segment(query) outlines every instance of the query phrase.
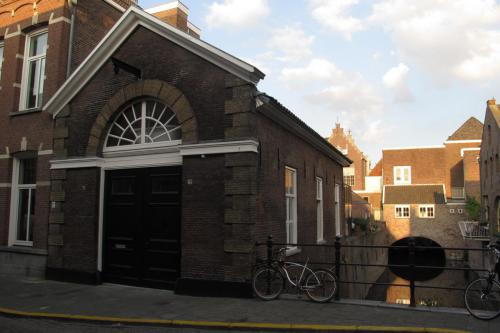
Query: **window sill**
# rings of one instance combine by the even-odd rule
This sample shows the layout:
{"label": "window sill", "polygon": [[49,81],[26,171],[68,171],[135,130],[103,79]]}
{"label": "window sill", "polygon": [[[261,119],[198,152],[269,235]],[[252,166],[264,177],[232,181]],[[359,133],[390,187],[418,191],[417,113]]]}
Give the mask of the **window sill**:
{"label": "window sill", "polygon": [[301,249],[297,247],[290,247],[286,249],[286,256],[290,256],[301,253]]}
{"label": "window sill", "polygon": [[10,116],[12,117],[25,115],[28,114],[37,113],[42,112],[42,108],[33,108],[35,109],[22,110],[15,112],[10,112],[9,115]]}
{"label": "window sill", "polygon": [[317,244],[319,245],[323,245],[327,243],[327,241],[323,239],[321,240],[317,240]]}
{"label": "window sill", "polygon": [[47,250],[39,249],[34,249],[30,247],[14,245],[12,246],[0,246],[0,252],[22,253],[26,254],[39,255],[45,256],[48,254]]}

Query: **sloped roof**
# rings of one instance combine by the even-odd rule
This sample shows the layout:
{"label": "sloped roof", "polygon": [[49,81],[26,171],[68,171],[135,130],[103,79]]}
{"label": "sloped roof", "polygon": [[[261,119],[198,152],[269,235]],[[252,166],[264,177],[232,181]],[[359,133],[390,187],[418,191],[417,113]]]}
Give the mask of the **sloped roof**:
{"label": "sloped roof", "polygon": [[499,105],[493,105],[489,107],[489,108],[496,122],[498,127],[500,128],[500,110]]}
{"label": "sloped roof", "polygon": [[470,117],[467,121],[460,126],[452,135],[448,137],[447,141],[468,140],[481,140],[482,138],[483,124],[479,120],[474,117]]}
{"label": "sloped roof", "polygon": [[138,8],[132,5],[122,16],[119,20],[89,55],[71,75],[43,108],[55,117],[62,108],[69,103],[102,66],[139,26],[150,30],[221,68],[247,82],[257,84],[265,75],[255,67],[227,53],[168,24]]}
{"label": "sloped roof", "polygon": [[344,167],[350,166],[352,162],[348,157],[344,155],[336,148],[293,113],[274,98],[266,94],[262,93],[256,97],[257,107],[257,111],[289,130],[310,144],[312,144],[315,148],[324,153]]}
{"label": "sloped roof", "polygon": [[434,185],[388,185],[384,186],[383,204],[445,204],[446,201],[444,189],[444,185],[440,184]]}
{"label": "sloped roof", "polygon": [[382,176],[382,159],[380,159],[376,164],[372,170],[370,171],[369,176]]}

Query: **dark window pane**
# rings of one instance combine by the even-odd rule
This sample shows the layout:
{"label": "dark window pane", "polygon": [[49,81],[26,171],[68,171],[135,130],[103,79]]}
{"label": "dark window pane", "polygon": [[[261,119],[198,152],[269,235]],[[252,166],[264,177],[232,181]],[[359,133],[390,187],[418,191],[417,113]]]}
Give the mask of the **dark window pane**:
{"label": "dark window pane", "polygon": [[28,207],[29,199],[29,195],[30,189],[21,189],[19,192],[18,215],[17,238],[15,239],[25,241],[28,240],[26,236],[28,227],[29,219],[29,211]]}
{"label": "dark window pane", "polygon": [[166,194],[174,192],[178,192],[178,190],[180,186],[178,177],[174,176],[163,176],[159,175],[157,176],[152,176],[151,181],[152,193],[155,194]]}
{"label": "dark window pane", "polygon": [[22,159],[21,161],[20,159],[19,180],[19,184],[36,184],[36,166],[37,160],[35,159]]}

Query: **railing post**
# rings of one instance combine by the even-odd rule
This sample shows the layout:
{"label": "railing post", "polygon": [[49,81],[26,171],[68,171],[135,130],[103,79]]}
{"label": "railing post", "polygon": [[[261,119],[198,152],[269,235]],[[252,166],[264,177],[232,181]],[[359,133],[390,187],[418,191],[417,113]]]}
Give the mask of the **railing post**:
{"label": "railing post", "polygon": [[408,259],[409,265],[410,289],[410,307],[414,307],[416,306],[415,295],[415,240],[412,236],[408,241],[409,261]]}
{"label": "railing post", "polygon": [[341,240],[340,236],[336,236],[334,245],[335,251],[335,273],[337,280],[337,288],[335,296],[335,300],[340,300],[340,266],[341,248],[341,244],[340,240]]}
{"label": "railing post", "polygon": [[273,239],[272,235],[269,235],[267,241],[266,240],[267,252],[267,265],[270,266],[271,266],[272,262],[272,256],[273,242],[272,238]]}

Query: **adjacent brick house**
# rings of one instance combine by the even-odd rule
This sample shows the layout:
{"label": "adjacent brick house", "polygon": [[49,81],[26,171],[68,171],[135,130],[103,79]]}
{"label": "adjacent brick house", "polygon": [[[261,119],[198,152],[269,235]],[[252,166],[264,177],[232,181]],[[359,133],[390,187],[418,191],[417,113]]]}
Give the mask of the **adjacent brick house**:
{"label": "adjacent brick house", "polygon": [[499,159],[500,147],[500,108],[494,99],[488,101],[485,115],[480,159],[481,186],[482,220],[489,222],[489,228],[492,236],[496,237],[500,237],[500,163]]}
{"label": "adjacent brick house", "polygon": [[421,236],[429,238],[443,246],[458,246],[463,245],[463,239],[459,229],[457,223],[468,219],[465,210],[466,197],[470,196],[479,199],[479,166],[477,162],[481,143],[482,131],[482,124],[476,119],[471,117],[445,141],[443,145],[435,146],[396,148],[384,149],[381,164],[381,173],[383,184],[382,202],[384,219],[390,232],[395,240],[410,236]]}
{"label": "adjacent brick house", "polygon": [[[61,88],[45,98],[37,114],[45,119],[38,132],[48,133],[44,149],[51,148],[44,165],[38,167],[36,177],[43,175],[45,197],[39,194],[40,181],[31,182],[33,175],[32,152],[28,157],[22,141],[19,155],[6,152],[2,175],[6,184],[12,184],[12,179],[22,179],[16,188],[29,194],[35,187],[37,207],[32,225],[43,230],[31,244],[7,244],[5,251],[34,252],[36,247],[46,260],[47,275],[52,278],[91,282],[110,281],[135,285],[175,289],[180,292],[220,291],[219,284],[229,293],[247,293],[254,243],[272,234],[276,241],[291,243],[331,242],[344,232],[344,199],[342,168],[351,164],[349,160],[273,98],[257,91],[256,84],[265,76],[258,69],[198,39],[192,28],[176,29],[133,5],[125,14],[117,10],[117,21],[88,56],[71,57],[75,66]],[[1,237],[12,231],[12,224],[5,223],[0,231]],[[164,6],[153,13],[167,21]],[[82,42],[76,49],[90,51],[92,47]],[[95,1],[94,6],[100,5],[109,7],[110,1]],[[290,247],[289,255],[300,252],[300,248]],[[178,10],[178,22],[186,22]],[[1,208],[8,215],[9,209],[7,204]],[[8,193],[0,197],[6,201],[10,198]],[[33,139],[26,139],[29,148]]]}
{"label": "adjacent brick house", "polygon": [[372,214],[371,206],[367,196],[365,194],[366,184],[365,179],[369,172],[370,162],[366,155],[362,152],[356,144],[350,130],[346,133],[339,123],[336,123],[331,135],[327,140],[331,144],[339,150],[352,161],[351,165],[343,169],[343,176],[344,184],[350,187],[351,192],[350,199],[350,204],[349,217],[365,219],[369,219]]}
{"label": "adjacent brick house", "polygon": [[38,1],[13,0],[0,2],[0,200],[0,264],[3,272],[10,272],[40,275],[44,273],[48,246],[47,241],[49,209],[50,183],[49,163],[53,153],[53,119],[42,110],[43,105],[51,98],[64,82],[70,72],[80,64],[124,12],[134,1],[116,1],[90,0],[84,1],[44,0]]}

